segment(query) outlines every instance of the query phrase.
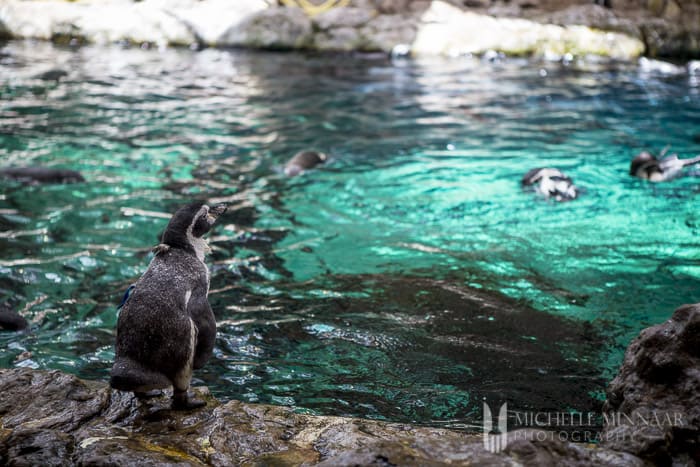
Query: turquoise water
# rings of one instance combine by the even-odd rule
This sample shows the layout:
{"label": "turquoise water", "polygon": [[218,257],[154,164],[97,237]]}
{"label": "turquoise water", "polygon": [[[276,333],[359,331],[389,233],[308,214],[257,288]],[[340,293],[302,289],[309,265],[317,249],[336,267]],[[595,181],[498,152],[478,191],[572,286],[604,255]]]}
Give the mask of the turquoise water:
{"label": "turquoise water", "polygon": [[[382,56],[312,56],[232,51],[149,50],[88,47],[70,50],[32,42],[9,42],[0,48],[0,160],[2,166],[40,165],[81,170],[87,183],[35,186],[0,180],[0,295],[32,322],[31,332],[0,334],[0,367],[56,368],[94,379],[106,379],[112,361],[116,310],[123,291],[148,267],[149,252],[176,207],[195,198],[229,202],[230,208],[213,234],[211,301],[220,327],[214,358],[194,376],[221,398],[289,405],[306,411],[469,428],[480,423],[482,398],[525,410],[598,410],[605,386],[615,373],[628,342],[643,328],[667,319],[677,306],[700,299],[699,178],[689,177],[654,186],[627,176],[628,160],[642,148],[658,151],[667,145],[684,158],[700,153],[700,77],[683,74],[672,76],[644,72],[633,64],[563,64],[520,60],[489,62],[472,59],[390,61]],[[577,201],[557,205],[520,190],[519,179],[530,167],[557,166],[586,191]],[[331,156],[326,167],[289,180],[280,173],[285,160],[302,148],[323,150]],[[67,71],[59,82],[36,78],[50,68]]]}

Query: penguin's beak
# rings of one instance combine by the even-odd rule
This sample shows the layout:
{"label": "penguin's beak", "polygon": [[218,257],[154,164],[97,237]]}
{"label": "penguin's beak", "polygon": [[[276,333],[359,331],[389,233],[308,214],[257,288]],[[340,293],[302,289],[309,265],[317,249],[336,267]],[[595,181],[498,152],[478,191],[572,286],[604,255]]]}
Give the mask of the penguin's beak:
{"label": "penguin's beak", "polygon": [[226,204],[222,203],[221,203],[210,208],[208,212],[208,217],[211,223],[215,222],[218,218],[220,216],[226,212],[227,208]]}

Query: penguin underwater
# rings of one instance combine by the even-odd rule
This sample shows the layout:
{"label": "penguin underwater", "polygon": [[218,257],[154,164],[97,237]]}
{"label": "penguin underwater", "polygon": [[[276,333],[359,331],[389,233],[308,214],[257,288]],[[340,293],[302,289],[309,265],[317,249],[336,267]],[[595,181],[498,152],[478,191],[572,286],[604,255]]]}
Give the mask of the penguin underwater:
{"label": "penguin underwater", "polygon": [[566,201],[576,199],[579,194],[579,190],[573,183],[572,179],[567,176],[557,169],[553,168],[536,168],[527,172],[522,178],[521,183],[523,187],[527,187],[535,185],[535,191],[547,198],[553,198],[558,201]]}
{"label": "penguin underwater", "polygon": [[147,270],[125,296],[118,319],[114,365],[111,371],[110,386],[115,389],[134,392],[138,396],[149,391],[173,386],[172,409],[186,410],[203,406],[206,402],[188,397],[193,369],[201,368],[212,354],[216,335],[216,322],[208,301],[209,271],[203,256],[210,250],[203,237],[226,210],[225,204],[210,207],[202,203],[193,203],[179,209],[172,217],[163,234],[161,243],[154,249],[155,255]]}
{"label": "penguin underwater", "polygon": [[660,153],[661,160],[647,151],[643,151],[633,158],[630,164],[629,174],[633,176],[655,182],[667,181],[680,176],[685,167],[695,164],[700,163],[700,155],[690,159],[680,159],[674,154],[664,158],[667,148]]}

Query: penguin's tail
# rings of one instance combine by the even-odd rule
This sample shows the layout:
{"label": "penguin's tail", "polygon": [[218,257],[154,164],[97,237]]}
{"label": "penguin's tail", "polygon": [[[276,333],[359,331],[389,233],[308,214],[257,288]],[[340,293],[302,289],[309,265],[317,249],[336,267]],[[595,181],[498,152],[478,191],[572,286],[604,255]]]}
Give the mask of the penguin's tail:
{"label": "penguin's tail", "polygon": [[169,387],[172,383],[164,374],[148,369],[131,359],[127,358],[117,358],[111,372],[110,385],[112,388],[124,391],[145,392],[157,389],[161,389]]}

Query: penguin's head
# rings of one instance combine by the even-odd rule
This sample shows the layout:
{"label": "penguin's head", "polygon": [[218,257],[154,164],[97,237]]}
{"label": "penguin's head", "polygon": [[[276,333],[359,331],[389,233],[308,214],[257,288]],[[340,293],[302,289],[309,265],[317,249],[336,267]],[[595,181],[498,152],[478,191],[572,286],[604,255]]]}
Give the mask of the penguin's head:
{"label": "penguin's head", "polygon": [[210,230],[220,215],[226,211],[226,205],[220,204],[210,208],[209,206],[201,202],[195,202],[180,208],[172,217],[162,237],[162,243],[172,248],[178,248],[195,253],[202,260],[209,247],[206,242],[202,237]]}
{"label": "penguin's head", "polygon": [[305,170],[310,169],[320,164],[325,163],[327,159],[327,155],[323,152],[311,151],[300,151],[293,156],[286,165],[284,171],[286,176],[294,176],[300,174]]}
{"label": "penguin's head", "polygon": [[529,170],[520,181],[523,186],[528,186],[533,185],[539,183],[544,179],[553,178],[566,179],[570,181],[572,180],[565,175],[559,170],[554,168],[537,168]]}
{"label": "penguin's head", "polygon": [[536,168],[527,172],[521,180],[521,184],[525,187],[534,186],[536,191],[548,198],[553,198],[559,201],[565,201],[572,200],[578,197],[579,191],[571,179],[559,170],[554,168]]}
{"label": "penguin's head", "polygon": [[630,164],[630,169],[629,173],[630,175],[645,179],[649,179],[653,172],[660,172],[659,163],[656,157],[647,151],[643,151],[633,158]]}
{"label": "penguin's head", "polygon": [[535,168],[530,170],[522,177],[521,182],[521,186],[529,186],[539,182],[542,177],[543,168]]}

